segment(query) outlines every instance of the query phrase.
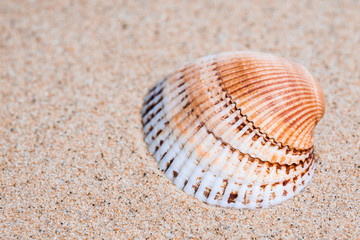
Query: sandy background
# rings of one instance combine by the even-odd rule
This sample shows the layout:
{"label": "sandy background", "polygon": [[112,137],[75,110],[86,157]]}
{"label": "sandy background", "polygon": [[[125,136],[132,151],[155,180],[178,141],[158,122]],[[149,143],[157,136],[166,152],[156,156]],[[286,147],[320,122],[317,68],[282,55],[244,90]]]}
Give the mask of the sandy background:
{"label": "sandy background", "polygon": [[[56,238],[63,239],[105,238],[143,239],[168,238],[238,239],[242,237],[257,239],[274,238],[303,239],[355,239],[360,237],[360,183],[360,25],[360,1],[232,1],[222,2],[193,1],[26,1],[0,0],[0,239]],[[327,98],[326,114],[316,129],[316,156],[318,164],[314,177],[304,191],[290,200],[273,208],[261,210],[235,210],[209,206],[180,191],[157,168],[157,164],[147,151],[143,138],[140,112],[145,95],[158,80],[188,60],[214,53],[232,50],[251,50],[269,52],[300,62],[307,67],[319,81]]]}

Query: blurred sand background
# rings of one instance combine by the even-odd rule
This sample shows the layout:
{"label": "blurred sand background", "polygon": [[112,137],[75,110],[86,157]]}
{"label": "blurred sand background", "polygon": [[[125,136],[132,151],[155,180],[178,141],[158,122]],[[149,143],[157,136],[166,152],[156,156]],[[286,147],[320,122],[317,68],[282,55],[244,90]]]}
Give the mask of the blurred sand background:
{"label": "blurred sand background", "polygon": [[[355,1],[129,1],[39,1],[0,0],[0,239],[115,239],[189,239],[270,239],[355,239],[360,237],[360,185],[359,181],[360,165],[360,1]],[[157,81],[185,62],[206,55],[231,50],[253,50],[273,53],[304,64],[318,80],[327,98],[326,114],[315,130],[317,167],[313,179],[300,194],[278,206],[261,210],[246,210],[226,209],[207,205],[179,190],[158,170],[156,162],[147,151],[143,138],[140,112],[145,95]]]}

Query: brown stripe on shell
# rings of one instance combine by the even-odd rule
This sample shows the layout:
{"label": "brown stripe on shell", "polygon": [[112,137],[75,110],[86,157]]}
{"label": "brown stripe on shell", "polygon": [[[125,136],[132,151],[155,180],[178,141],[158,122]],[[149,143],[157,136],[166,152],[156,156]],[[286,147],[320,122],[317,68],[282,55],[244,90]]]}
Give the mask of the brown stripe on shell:
{"label": "brown stripe on shell", "polygon": [[161,104],[162,99],[163,101],[162,96],[159,100],[159,101],[153,103],[148,105],[143,114],[143,125],[146,125],[153,117],[154,119],[155,113],[150,114],[152,115],[147,116],[150,111],[155,107],[160,104]]}
{"label": "brown stripe on shell", "polygon": [[[153,113],[144,120],[143,123],[144,126],[148,124],[149,122],[150,121],[164,109],[164,107],[162,103],[158,110],[154,113]],[[158,122],[163,119],[164,115],[157,121]],[[155,106],[158,104],[159,104],[158,102]]]}
{"label": "brown stripe on shell", "polygon": [[208,198],[210,194],[211,188],[207,187],[206,187],[203,193],[206,199],[207,198]]}
{"label": "brown stripe on shell", "polygon": [[227,202],[230,203],[235,203],[236,200],[238,196],[238,193],[235,193],[231,192],[230,194]]}

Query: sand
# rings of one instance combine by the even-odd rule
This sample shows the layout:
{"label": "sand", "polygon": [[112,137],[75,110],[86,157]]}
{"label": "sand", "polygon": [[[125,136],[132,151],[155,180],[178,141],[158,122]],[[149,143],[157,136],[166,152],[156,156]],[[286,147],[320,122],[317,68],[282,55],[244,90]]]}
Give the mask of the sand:
{"label": "sand", "polygon": [[[1,0],[0,5],[0,239],[7,239],[86,239],[189,239],[270,239],[355,239],[360,237],[360,183],[360,56],[359,1],[219,1],[25,1]],[[273,53],[298,62],[306,66],[318,80],[326,96],[326,114],[315,130],[316,157],[318,165],[312,180],[299,195],[275,207],[257,210],[240,210],[215,207],[203,203],[181,191],[166,178],[148,152],[143,137],[140,113],[145,95],[156,82],[185,62],[206,55],[231,50],[249,50]]]}

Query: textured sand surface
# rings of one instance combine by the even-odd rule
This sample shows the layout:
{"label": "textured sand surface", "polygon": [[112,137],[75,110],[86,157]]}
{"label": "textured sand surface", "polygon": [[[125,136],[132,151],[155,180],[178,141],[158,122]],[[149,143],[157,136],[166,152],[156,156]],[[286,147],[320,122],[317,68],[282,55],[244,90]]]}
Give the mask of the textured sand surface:
{"label": "textured sand surface", "polygon": [[[75,238],[172,239],[195,238],[212,239],[267,238],[310,239],[355,239],[360,237],[360,182],[360,54],[359,1],[225,1],[227,3],[202,1],[27,1],[0,0],[0,239],[58,238],[63,239]],[[316,158],[318,165],[312,180],[299,195],[273,208],[260,210],[244,210],[226,209],[207,205],[179,190],[158,169],[157,163],[147,151],[143,138],[140,113],[145,95],[157,81],[185,62],[205,55],[232,50],[250,50],[268,52],[294,60],[306,66],[322,85],[327,101],[327,112],[315,131]]]}

